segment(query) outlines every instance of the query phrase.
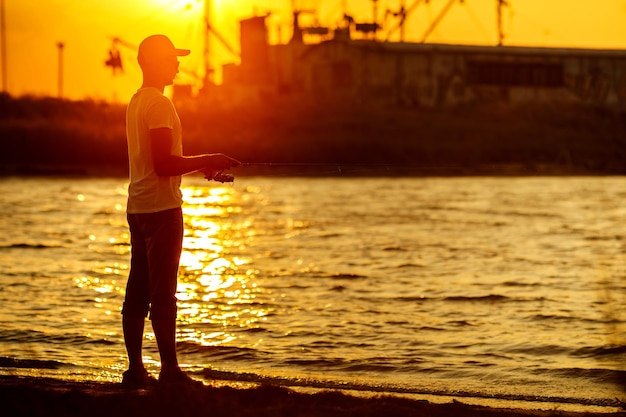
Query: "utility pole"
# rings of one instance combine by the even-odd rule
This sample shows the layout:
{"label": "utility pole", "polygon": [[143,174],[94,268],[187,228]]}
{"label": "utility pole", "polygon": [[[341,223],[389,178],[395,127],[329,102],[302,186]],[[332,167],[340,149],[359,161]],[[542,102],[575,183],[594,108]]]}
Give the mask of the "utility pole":
{"label": "utility pole", "polygon": [[205,70],[203,84],[203,88],[209,87],[209,84],[213,82],[213,71],[211,67],[210,56],[210,35],[211,31],[210,14],[210,0],[204,0],[204,26],[205,30],[204,37],[205,44],[204,45],[204,62]]}
{"label": "utility pole", "polygon": [[378,20],[377,22],[378,16],[378,0],[372,0],[373,5],[373,9],[372,14],[373,12],[373,19],[372,19],[374,26],[373,25],[374,31],[374,38],[376,38],[378,26]]}
{"label": "utility pole", "polygon": [[2,90],[4,93],[8,93],[8,85],[7,66],[8,68],[7,59],[6,32],[5,2],[5,0],[0,0],[0,34],[1,42],[0,46],[1,50],[2,70]]}
{"label": "utility pole", "polygon": [[65,45],[62,41],[57,43],[58,51],[58,98],[62,98],[63,96],[63,50]]}

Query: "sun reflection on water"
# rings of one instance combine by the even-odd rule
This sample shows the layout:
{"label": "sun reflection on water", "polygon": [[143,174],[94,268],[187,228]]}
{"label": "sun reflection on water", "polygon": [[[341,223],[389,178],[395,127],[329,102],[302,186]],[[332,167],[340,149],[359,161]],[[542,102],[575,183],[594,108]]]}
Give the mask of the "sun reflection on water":
{"label": "sun reflection on water", "polygon": [[262,303],[256,300],[260,291],[255,270],[251,269],[251,259],[240,252],[245,242],[253,237],[254,233],[248,233],[252,223],[243,216],[239,216],[242,212],[241,202],[235,190],[231,187],[188,186],[183,188],[185,232],[185,236],[181,258],[177,294],[179,302],[179,341],[185,341],[205,346],[212,346],[229,344],[237,339],[236,331],[256,328],[270,314],[270,309]]}

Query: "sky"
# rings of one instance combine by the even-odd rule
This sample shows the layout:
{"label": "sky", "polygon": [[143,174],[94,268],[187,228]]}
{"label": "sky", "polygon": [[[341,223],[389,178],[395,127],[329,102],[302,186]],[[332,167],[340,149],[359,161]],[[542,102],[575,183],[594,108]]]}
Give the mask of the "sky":
{"label": "sky", "polygon": [[[203,73],[203,21],[204,0],[0,0],[5,6],[6,66],[6,89],[10,95],[60,96],[70,99],[87,99],[126,102],[141,83],[141,74],[136,63],[134,46],[149,34],[160,33],[168,35],[178,47],[193,49],[191,56],[180,59],[182,71],[177,80],[180,84],[193,82],[187,72]],[[607,49],[626,49],[626,0],[505,0],[502,15],[505,45]],[[293,5],[302,11],[302,24],[337,27],[345,11],[358,22],[372,22],[376,3],[378,23],[384,23],[386,11],[397,11],[403,1],[407,9],[416,4],[406,20],[405,41],[420,41],[431,24],[451,0],[362,0],[211,0],[209,16],[212,24],[234,49],[239,50],[239,20],[266,13],[270,43],[286,43],[291,35]],[[497,44],[496,5],[499,0],[456,0],[426,41],[444,43],[492,45]],[[218,69],[224,64],[238,62],[238,58],[213,38],[211,44],[211,64]],[[112,46],[112,38],[121,38],[125,43],[119,47],[125,71],[115,74],[104,63]],[[385,30],[398,23],[393,17],[388,17],[381,38],[386,38]],[[401,34],[397,31],[390,35],[390,41],[398,41]],[[59,73],[63,84],[59,89]]]}

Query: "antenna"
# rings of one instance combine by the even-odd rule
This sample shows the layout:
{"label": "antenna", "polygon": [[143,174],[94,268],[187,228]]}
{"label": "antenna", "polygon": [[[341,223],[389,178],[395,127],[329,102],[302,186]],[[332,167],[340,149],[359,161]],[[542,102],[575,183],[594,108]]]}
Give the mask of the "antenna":
{"label": "antenna", "polygon": [[210,58],[210,36],[211,32],[210,13],[210,7],[211,5],[210,0],[204,0],[204,27],[205,31],[204,60],[205,71],[204,75],[203,86],[206,87],[213,82],[213,71],[211,67]]}

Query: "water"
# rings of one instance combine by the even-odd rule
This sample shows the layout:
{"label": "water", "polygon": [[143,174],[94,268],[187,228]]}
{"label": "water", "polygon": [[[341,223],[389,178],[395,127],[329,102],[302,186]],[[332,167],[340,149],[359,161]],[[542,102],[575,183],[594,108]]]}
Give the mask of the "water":
{"label": "water", "polygon": [[[439,394],[608,405],[625,400],[626,340],[626,248],[626,177],[590,178],[239,178],[234,186],[210,185],[198,177],[184,179],[186,233],[178,287],[180,360],[197,378],[280,381],[289,384]],[[119,315],[129,263],[129,238],[125,219],[126,179],[69,179],[7,178],[0,181],[0,353],[1,373],[51,376],[73,379],[117,380],[126,365]],[[158,355],[153,335],[148,331],[145,355],[150,371],[158,372]]]}

